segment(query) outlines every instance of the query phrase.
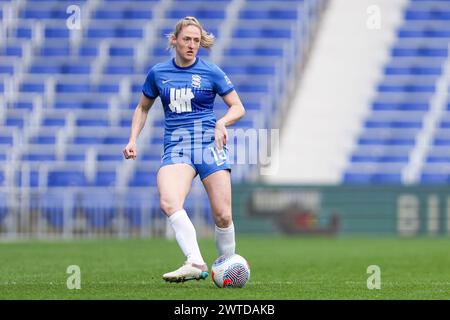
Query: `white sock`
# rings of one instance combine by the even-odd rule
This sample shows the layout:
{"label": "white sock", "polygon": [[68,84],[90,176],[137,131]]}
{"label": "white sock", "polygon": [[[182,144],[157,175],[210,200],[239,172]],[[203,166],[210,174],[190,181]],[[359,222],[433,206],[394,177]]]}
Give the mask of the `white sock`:
{"label": "white sock", "polygon": [[235,233],[233,221],[230,226],[226,228],[221,228],[216,225],[215,228],[215,238],[217,250],[218,250],[219,256],[226,254],[227,255],[231,255],[235,253]]}
{"label": "white sock", "polygon": [[205,263],[201,255],[196,236],[196,231],[194,227],[185,210],[183,209],[174,213],[168,218],[175,233],[176,239],[181,249],[186,257],[188,262],[203,265]]}

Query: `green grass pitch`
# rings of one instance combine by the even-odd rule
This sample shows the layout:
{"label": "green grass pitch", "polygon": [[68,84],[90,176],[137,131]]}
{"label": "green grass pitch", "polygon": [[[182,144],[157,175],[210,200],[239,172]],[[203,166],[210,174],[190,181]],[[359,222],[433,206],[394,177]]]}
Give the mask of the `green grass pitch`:
{"label": "green grass pitch", "polygon": [[[184,259],[175,241],[162,239],[100,240],[5,242],[0,242],[0,299],[188,299],[192,300],[209,299],[421,299],[450,299],[450,251],[449,238],[372,238],[366,237],[316,238],[243,236],[237,235],[237,252],[247,258],[251,266],[251,279],[244,289],[216,289],[209,276],[206,280],[181,283],[167,283],[162,280],[161,275],[180,266]],[[68,265],[79,265],[81,272],[81,290],[68,290],[65,282],[69,276],[66,272]],[[368,290],[367,285],[368,265],[378,265],[381,270],[381,289]],[[200,240],[204,257],[210,266],[216,256],[214,240]]]}

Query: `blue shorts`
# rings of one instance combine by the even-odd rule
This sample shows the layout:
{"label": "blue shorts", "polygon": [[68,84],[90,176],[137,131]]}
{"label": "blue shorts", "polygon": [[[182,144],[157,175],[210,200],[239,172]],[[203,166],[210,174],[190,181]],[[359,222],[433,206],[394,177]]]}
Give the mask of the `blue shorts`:
{"label": "blue shorts", "polygon": [[194,148],[183,148],[172,146],[166,149],[162,157],[161,163],[161,167],[168,165],[180,163],[185,163],[191,165],[202,180],[214,172],[221,170],[229,170],[231,173],[231,166],[229,158],[229,151],[225,145],[222,150],[218,150],[214,147],[214,143],[210,143],[208,144],[204,144],[200,147]]}

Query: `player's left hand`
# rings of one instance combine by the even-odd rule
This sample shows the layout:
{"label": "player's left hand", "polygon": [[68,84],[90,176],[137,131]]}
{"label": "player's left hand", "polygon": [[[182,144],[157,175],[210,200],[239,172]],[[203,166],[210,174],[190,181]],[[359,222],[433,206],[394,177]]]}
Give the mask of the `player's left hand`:
{"label": "player's left hand", "polygon": [[222,150],[223,148],[227,143],[228,137],[228,133],[225,124],[219,120],[219,121],[216,122],[215,133],[215,143],[217,150]]}

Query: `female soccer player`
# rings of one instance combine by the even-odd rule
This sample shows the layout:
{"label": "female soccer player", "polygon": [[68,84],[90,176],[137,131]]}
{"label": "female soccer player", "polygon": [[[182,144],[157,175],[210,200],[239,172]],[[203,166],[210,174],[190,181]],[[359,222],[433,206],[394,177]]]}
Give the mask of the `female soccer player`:
{"label": "female soccer player", "polygon": [[[214,42],[214,37],[205,31],[197,19],[193,17],[185,17],[176,24],[174,32],[169,35],[169,47],[176,50],[175,58],[155,65],[149,72],[143,86],[141,97],[133,115],[131,132],[129,142],[123,151],[126,159],[136,159],[137,153],[136,141],[145,123],[149,110],[157,96],[161,98],[165,114],[164,152],[157,176],[157,185],[160,197],[160,207],[167,216],[174,230],[176,239],[186,258],[184,265],[174,271],[163,275],[164,281],[179,282],[195,279],[205,279],[208,275],[208,268],[202,256],[197,242],[196,231],[183,206],[194,178],[199,175],[207,193],[215,220],[215,240],[219,256],[233,254],[235,250],[235,234],[231,209],[231,184],[230,173],[231,169],[226,146],[228,137],[227,127],[244,116],[245,110],[231,82],[222,70],[214,64],[197,57],[199,47],[210,48]],[[216,94],[220,95],[229,108],[224,116],[217,121],[213,112],[213,105]]]}

